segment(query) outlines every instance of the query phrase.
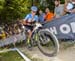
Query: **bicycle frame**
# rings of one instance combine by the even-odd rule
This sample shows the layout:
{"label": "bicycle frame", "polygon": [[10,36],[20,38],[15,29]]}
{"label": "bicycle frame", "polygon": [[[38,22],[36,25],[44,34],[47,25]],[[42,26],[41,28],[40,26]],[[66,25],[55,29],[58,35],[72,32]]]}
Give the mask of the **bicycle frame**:
{"label": "bicycle frame", "polygon": [[[34,38],[35,38],[35,41],[37,41],[38,40],[38,33],[37,33],[40,27],[42,27],[42,24],[39,23],[35,23],[34,26],[32,33],[33,36],[35,32],[35,37]],[[30,43],[30,39],[28,38],[28,35],[26,39],[27,39],[27,42],[28,44]],[[23,29],[25,34],[26,29],[25,29],[25,26],[22,26]],[[32,25],[31,25],[32,26]],[[27,35],[27,34],[26,35]]]}

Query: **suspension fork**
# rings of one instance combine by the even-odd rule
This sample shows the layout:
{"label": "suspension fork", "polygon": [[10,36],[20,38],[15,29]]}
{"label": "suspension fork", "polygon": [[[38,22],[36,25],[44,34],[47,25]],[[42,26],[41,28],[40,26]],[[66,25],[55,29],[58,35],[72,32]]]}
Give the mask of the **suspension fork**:
{"label": "suspension fork", "polygon": [[36,41],[38,41],[38,33],[36,33],[35,38]]}
{"label": "suspension fork", "polygon": [[35,41],[37,42],[39,39],[39,34],[38,33],[39,29],[36,30]]}
{"label": "suspension fork", "polygon": [[38,41],[39,40],[39,36],[38,31],[41,29],[37,29],[35,33],[36,33],[35,37],[35,41]]}

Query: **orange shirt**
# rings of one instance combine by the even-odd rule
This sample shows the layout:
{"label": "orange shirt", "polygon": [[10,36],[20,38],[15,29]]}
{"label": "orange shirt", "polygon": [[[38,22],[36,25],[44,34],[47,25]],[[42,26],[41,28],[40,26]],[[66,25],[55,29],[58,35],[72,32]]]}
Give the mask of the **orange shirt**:
{"label": "orange shirt", "polygon": [[53,19],[54,15],[54,14],[50,12],[46,14],[45,17],[46,22],[47,21],[51,21]]}

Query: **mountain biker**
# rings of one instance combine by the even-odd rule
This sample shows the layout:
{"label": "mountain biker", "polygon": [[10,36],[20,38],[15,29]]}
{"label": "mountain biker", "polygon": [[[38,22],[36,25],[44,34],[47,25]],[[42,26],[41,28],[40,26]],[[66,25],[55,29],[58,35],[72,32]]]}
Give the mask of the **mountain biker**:
{"label": "mountain biker", "polygon": [[38,22],[38,16],[36,15],[38,8],[36,6],[32,6],[31,9],[31,13],[28,14],[23,21],[23,23],[27,29],[28,31],[29,37],[28,35],[29,38],[29,42],[32,34],[33,26],[30,26],[33,24],[31,23]]}

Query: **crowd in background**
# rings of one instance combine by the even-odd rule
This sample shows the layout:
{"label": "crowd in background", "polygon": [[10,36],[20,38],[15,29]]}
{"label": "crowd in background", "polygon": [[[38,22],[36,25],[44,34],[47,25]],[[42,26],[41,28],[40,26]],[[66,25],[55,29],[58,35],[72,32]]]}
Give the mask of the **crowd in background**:
{"label": "crowd in background", "polygon": [[[54,13],[51,12],[48,7],[46,8],[44,12],[42,12],[44,11],[40,9],[39,12],[39,17],[38,15],[39,19],[38,18],[39,22],[48,21],[52,21],[52,19],[57,18],[59,18],[65,15],[69,15],[70,14],[75,13],[75,0],[66,0],[64,4],[62,4],[61,5],[60,0],[55,0],[54,2],[55,6]],[[13,35],[16,34],[20,33],[22,30],[20,27],[19,23],[15,22],[17,23],[7,24],[0,25],[0,39],[3,39]]]}
{"label": "crowd in background", "polygon": [[4,39],[16,34],[20,34],[18,33],[22,32],[21,24],[18,22],[15,23],[5,24],[0,25],[1,26],[0,29],[0,39]]}
{"label": "crowd in background", "polygon": [[[40,13],[40,17],[39,15],[40,18],[38,19],[42,20],[50,21],[54,18],[59,18],[65,15],[69,15],[70,14],[75,13],[75,0],[65,0],[65,3],[63,4],[62,5],[60,0],[55,0],[54,2],[55,6],[54,13],[53,13],[48,9],[50,8],[46,8],[45,12],[46,14],[45,15],[42,13],[41,15],[41,12],[43,12],[42,10],[38,12]],[[42,18],[43,19],[41,19],[41,18]]]}

